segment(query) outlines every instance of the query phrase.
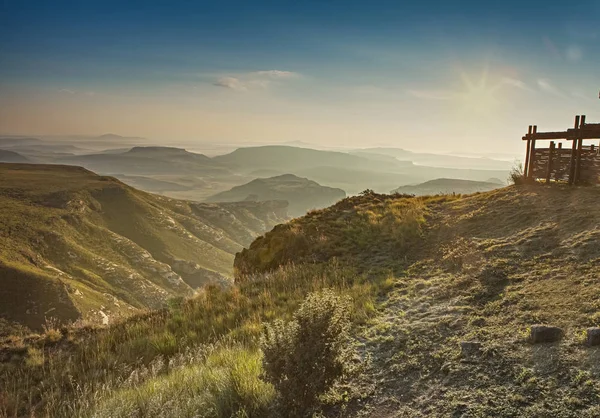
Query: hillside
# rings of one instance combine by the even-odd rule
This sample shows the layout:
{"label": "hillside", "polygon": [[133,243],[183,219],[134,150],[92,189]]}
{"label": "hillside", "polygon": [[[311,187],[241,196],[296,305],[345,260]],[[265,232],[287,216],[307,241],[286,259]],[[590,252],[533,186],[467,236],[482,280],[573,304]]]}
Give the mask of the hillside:
{"label": "hillside", "polygon": [[219,283],[230,279],[234,254],[261,234],[286,218],[284,202],[250,202],[223,204],[202,204],[170,199],[138,191],[110,177],[102,177],[79,167],[51,165],[0,164],[0,238],[3,244],[0,248],[0,278],[3,290],[0,294],[0,317],[37,329],[44,323],[45,317],[55,317],[62,321],[82,319],[93,322],[105,322],[115,316],[127,315],[140,309],[162,307],[170,297],[191,295],[196,288],[207,283]]}
{"label": "hillside", "polygon": [[[289,319],[307,293],[327,287],[352,298],[353,333],[361,359],[371,359],[362,370],[321,401],[319,414],[329,417],[488,417],[596,417],[600,411],[600,372],[597,348],[584,345],[585,329],[600,324],[598,266],[600,262],[600,189],[532,185],[505,188],[468,196],[413,197],[363,193],[274,228],[235,256],[235,285],[226,289],[210,288],[201,295],[168,310],[136,317],[108,328],[51,330],[28,340],[11,337],[0,351],[0,385],[9,388],[5,403],[8,416],[29,415],[33,411],[57,416],[84,411],[83,416],[178,416],[195,417],[266,416],[277,406],[272,387],[265,383],[258,348],[263,325],[276,319]],[[533,344],[528,339],[530,326],[541,323],[561,327],[565,336],[560,342]],[[297,368],[313,360],[307,352]]]}
{"label": "hillside", "polygon": [[8,150],[4,150],[0,149],[0,162],[15,163],[24,163],[29,161],[26,157],[16,152]]}
{"label": "hillside", "polygon": [[222,192],[210,197],[206,201],[218,202],[285,200],[289,202],[289,215],[294,216],[300,216],[312,209],[319,209],[328,206],[345,197],[345,192],[340,189],[322,186],[313,181],[288,174],[273,177],[256,179],[246,184],[235,187],[228,191]]}
{"label": "hillside", "polygon": [[503,184],[496,181],[485,181],[487,182],[455,179],[441,179],[437,179],[414,185],[400,186],[389,193],[412,194],[419,196],[427,195],[448,194],[456,193],[457,194],[472,194],[472,193],[488,191],[503,187]]}
{"label": "hillside", "polygon": [[[460,416],[593,417],[600,411],[600,372],[597,349],[584,344],[586,328],[600,325],[600,308],[596,296],[600,290],[597,268],[600,262],[600,189],[531,186],[519,189],[515,186],[466,197],[409,198],[374,195],[347,199],[332,207],[277,227],[236,256],[237,281],[273,270],[288,263],[325,263],[335,258],[344,265],[352,265],[391,287],[384,297],[377,317],[360,333],[364,348],[374,359],[373,370],[353,383],[364,401],[355,405],[356,416]],[[534,345],[528,342],[528,328],[539,323],[561,327],[565,336],[562,342]],[[474,342],[474,350],[461,349],[461,342]]]}

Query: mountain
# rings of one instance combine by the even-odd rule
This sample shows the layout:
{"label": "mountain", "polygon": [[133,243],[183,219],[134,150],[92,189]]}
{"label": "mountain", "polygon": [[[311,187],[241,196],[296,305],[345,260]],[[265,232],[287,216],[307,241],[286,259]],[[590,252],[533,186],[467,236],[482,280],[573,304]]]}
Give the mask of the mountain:
{"label": "mountain", "polygon": [[307,177],[324,185],[343,189],[350,194],[357,194],[367,189],[371,189],[382,193],[390,190],[400,184],[405,184],[417,182],[423,177],[419,175],[411,174],[411,170],[406,170],[406,172],[390,172],[362,169],[358,169],[350,167],[340,167],[321,166],[317,167],[304,168],[292,170],[293,174],[303,177]]}
{"label": "mountain", "polygon": [[20,163],[29,162],[29,159],[22,155],[18,153],[13,151],[5,150],[0,149],[0,162],[13,163]]}
{"label": "mountain", "polygon": [[69,157],[58,160],[60,164],[80,165],[93,171],[104,174],[120,173],[127,175],[175,175],[188,174],[212,176],[217,175],[228,175],[232,174],[229,170],[204,155],[192,153],[180,148],[166,147],[140,147],[136,146],[125,152],[113,154],[101,153]]}
{"label": "mountain", "polygon": [[403,165],[397,161],[381,161],[341,152],[319,150],[287,146],[260,146],[256,147],[240,148],[229,154],[213,157],[214,161],[235,170],[247,172],[259,169],[281,170],[288,172],[299,169],[308,169],[323,166],[343,168],[366,169],[378,171],[393,170]]}
{"label": "mountain", "polygon": [[421,196],[426,195],[451,194],[469,194],[497,189],[503,187],[502,183],[495,182],[485,182],[468,180],[450,179],[443,178],[428,181],[420,184],[403,186],[396,188],[389,193],[410,194]]}
{"label": "mountain", "polygon": [[46,317],[56,317],[62,322],[82,318],[87,321],[100,322],[144,309],[163,307],[170,297],[193,295],[195,289],[207,283],[227,283],[231,277],[234,254],[258,236],[286,218],[286,202],[250,202],[215,204],[186,202],[153,195],[132,188],[111,177],[103,177],[79,167],[54,165],[0,164],[0,240],[3,244],[0,249],[0,317],[36,329],[40,328]]}
{"label": "mountain", "polygon": [[441,154],[427,153],[419,153],[397,148],[368,148],[354,151],[360,155],[373,154],[389,157],[394,157],[400,160],[411,161],[416,164],[427,166],[436,167],[471,169],[498,170],[509,170],[514,164],[513,162],[480,157],[465,157]]}
{"label": "mountain", "polygon": [[23,145],[40,145],[45,143],[41,139],[29,137],[7,136],[9,137],[0,137],[0,148],[4,148]]}
{"label": "mountain", "polygon": [[235,187],[228,191],[222,192],[210,197],[207,201],[216,202],[253,201],[284,200],[289,201],[289,213],[293,216],[299,216],[304,214],[311,209],[319,209],[329,205],[345,197],[345,193],[343,190],[322,186],[314,181],[288,174],[267,178],[260,178],[243,185]]}

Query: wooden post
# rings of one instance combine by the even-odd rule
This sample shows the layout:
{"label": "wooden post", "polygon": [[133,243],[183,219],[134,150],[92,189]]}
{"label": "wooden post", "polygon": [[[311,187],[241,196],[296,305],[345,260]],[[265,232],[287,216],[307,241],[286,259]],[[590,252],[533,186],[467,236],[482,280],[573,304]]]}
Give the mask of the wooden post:
{"label": "wooden post", "polygon": [[[531,141],[530,154],[529,161],[528,178],[535,178],[534,168],[535,166],[535,149],[536,141],[537,140],[533,139]],[[537,133],[537,125],[533,126],[532,134],[533,138],[535,138],[535,134]]]}
{"label": "wooden post", "polygon": [[562,143],[558,143],[558,147],[557,158],[558,164],[557,166],[558,168],[555,173],[555,181],[559,181],[562,174],[562,169],[561,171],[562,166],[561,161],[562,163]]}
{"label": "wooden post", "polygon": [[[576,168],[574,180],[575,185],[576,184],[578,183],[580,179],[581,169],[581,159],[583,143],[583,139],[578,137],[577,141],[578,143],[577,147]],[[586,116],[582,114],[580,121],[579,131],[580,133],[583,128],[585,124]]]}
{"label": "wooden post", "polygon": [[546,183],[549,184],[551,176],[553,159],[553,155],[555,147],[555,143],[556,142],[552,141],[550,142],[549,153],[546,175]]}
{"label": "wooden post", "polygon": [[[527,140],[527,146],[525,162],[524,169],[524,176],[526,180],[528,177],[529,168],[529,164],[531,140],[529,137]],[[532,131],[532,125],[529,125],[528,130],[528,134],[527,134],[530,138]]]}
{"label": "wooden post", "polygon": [[[578,137],[577,132],[575,138],[573,138],[571,156],[570,162],[569,177],[569,185],[574,184],[575,180],[576,151],[577,147],[577,142],[578,142],[576,138]],[[574,128],[576,131],[579,129],[580,121],[580,117],[578,114],[575,118]]]}

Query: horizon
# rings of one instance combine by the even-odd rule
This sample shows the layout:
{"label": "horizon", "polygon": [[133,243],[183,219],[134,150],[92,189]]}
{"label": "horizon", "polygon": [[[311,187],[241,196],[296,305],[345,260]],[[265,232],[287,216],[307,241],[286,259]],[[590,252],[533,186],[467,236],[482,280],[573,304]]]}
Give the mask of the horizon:
{"label": "horizon", "polygon": [[531,123],[545,130],[558,130],[570,125],[575,114],[587,114],[591,122],[600,119],[598,98],[600,54],[599,32],[592,17],[600,13],[600,1],[582,1],[576,9],[538,1],[519,3],[511,0],[491,7],[470,1],[453,4],[423,2],[400,5],[385,0],[365,6],[359,2],[312,2],[290,5],[268,2],[221,4],[166,3],[162,1],[94,4],[65,1],[3,4],[0,34],[0,131],[19,136],[96,136],[109,131],[128,137],[142,137],[167,146],[178,144],[229,144],[279,145],[299,141],[332,148],[392,147],[438,153],[523,153],[521,137]]}

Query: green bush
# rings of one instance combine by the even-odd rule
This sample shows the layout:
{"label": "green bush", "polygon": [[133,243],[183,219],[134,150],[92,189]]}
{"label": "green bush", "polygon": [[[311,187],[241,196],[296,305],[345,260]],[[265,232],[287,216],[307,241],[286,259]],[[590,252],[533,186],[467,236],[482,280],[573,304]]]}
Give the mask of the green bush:
{"label": "green bush", "polygon": [[266,380],[274,385],[279,394],[280,407],[290,416],[304,416],[318,405],[319,397],[331,389],[333,385],[352,370],[352,361],[355,351],[349,338],[351,302],[349,298],[336,295],[332,290],[325,290],[321,292],[309,294],[295,314],[292,321],[286,322],[279,320],[265,326],[261,342],[261,346],[264,353],[263,366]]}

